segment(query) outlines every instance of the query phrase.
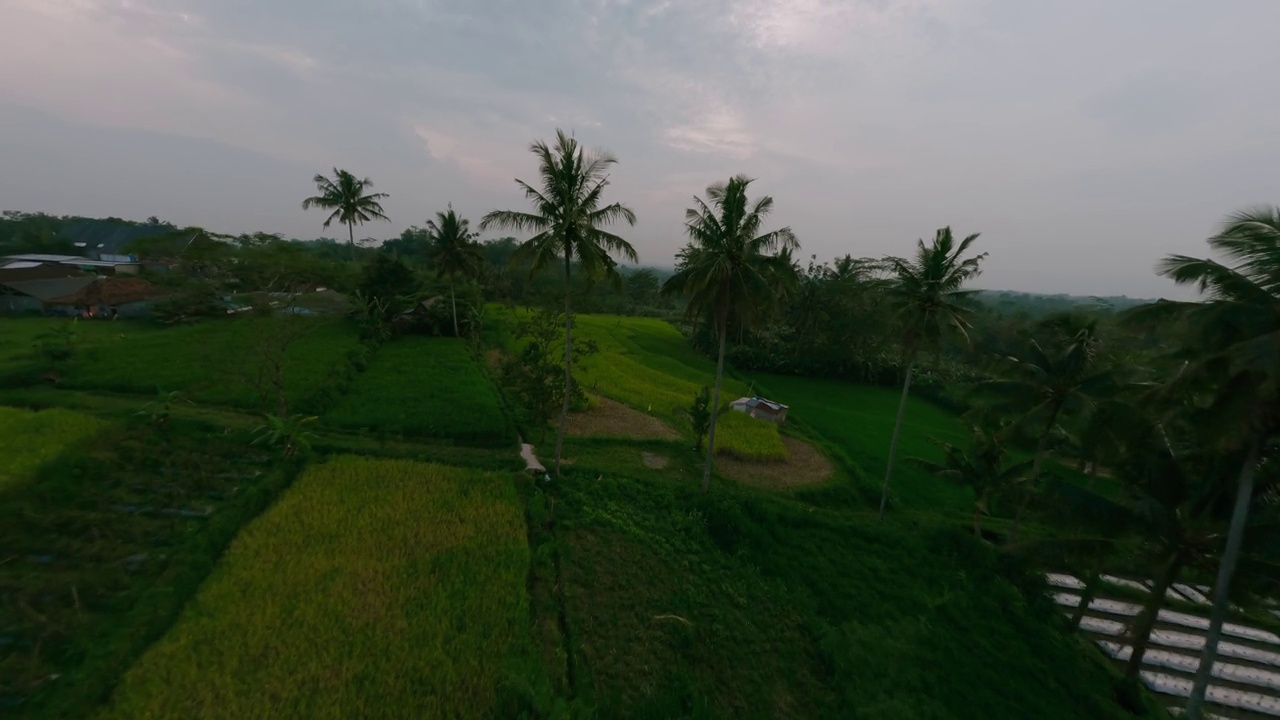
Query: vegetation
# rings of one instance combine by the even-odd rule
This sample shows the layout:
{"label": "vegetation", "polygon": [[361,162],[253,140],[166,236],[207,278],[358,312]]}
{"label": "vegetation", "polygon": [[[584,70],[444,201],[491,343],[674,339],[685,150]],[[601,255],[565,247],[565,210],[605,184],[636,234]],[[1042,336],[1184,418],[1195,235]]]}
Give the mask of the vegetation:
{"label": "vegetation", "polygon": [[482,268],[483,258],[474,240],[474,234],[470,232],[468,220],[457,215],[450,206],[446,212],[438,213],[436,219],[427,221],[427,229],[430,245],[427,250],[439,277],[448,278],[454,337],[460,337],[457,315],[456,284],[459,278],[473,280],[477,278]]}
{"label": "vegetation", "polygon": [[[790,252],[800,246],[790,228],[764,232],[761,226],[773,207],[773,198],[764,196],[751,203],[745,195],[752,179],[740,175],[707,187],[705,201],[695,197],[696,207],[686,210],[686,229],[692,241],[678,255],[676,273],[663,284],[663,293],[688,297],[688,315],[696,319],[705,318],[710,321],[718,343],[714,389],[711,406],[719,408],[730,322],[743,327],[750,325],[776,301],[779,291],[795,282]],[[702,483],[703,493],[709,489],[716,443],[717,414],[712,414],[708,425],[707,458]]]}
{"label": "vegetation", "polygon": [[603,204],[603,191],[609,185],[607,172],[618,160],[606,151],[586,153],[573,138],[558,130],[555,148],[536,140],[529,149],[538,157],[541,187],[537,188],[520,180],[515,180],[534,207],[534,212],[494,211],[485,216],[480,225],[481,230],[491,227],[534,232],[533,236],[523,243],[512,258],[513,262],[526,263],[534,273],[563,259],[565,316],[564,387],[560,420],[557,431],[554,471],[559,476],[565,430],[572,392],[572,338],[573,318],[571,277],[575,260],[588,281],[617,277],[616,262],[610,255],[615,253],[632,262],[639,261],[636,252],[628,242],[603,228],[620,222],[635,225],[635,214],[621,203]]}
{"label": "vegetation", "polygon": [[38,412],[0,406],[0,493],[19,486],[33,479],[41,468],[58,457],[69,448],[73,448],[103,429],[103,424],[90,416],[63,409],[51,409]]}
{"label": "vegetation", "polygon": [[349,392],[322,420],[332,427],[372,432],[376,434],[450,440],[465,444],[488,446],[505,446],[513,443],[512,433],[498,393],[461,340],[440,338],[408,337],[391,342],[381,348],[368,369],[357,377]]}
{"label": "vegetation", "polygon": [[334,168],[334,178],[330,179],[319,173],[313,179],[319,193],[302,201],[302,210],[316,208],[332,211],[322,225],[327,229],[335,220],[348,227],[349,234],[349,245],[354,250],[354,226],[375,220],[388,220],[379,201],[390,196],[385,193],[367,191],[373,188],[373,183],[369,178],[359,179],[349,171]]}
{"label": "vegetation", "polygon": [[406,461],[337,457],[306,472],[274,508],[240,533],[220,565],[169,634],[129,670],[105,718],[307,717],[312,718],[471,718],[511,717],[511,693],[499,694],[511,671],[530,660],[526,582],[528,555],[522,509],[508,477]]}

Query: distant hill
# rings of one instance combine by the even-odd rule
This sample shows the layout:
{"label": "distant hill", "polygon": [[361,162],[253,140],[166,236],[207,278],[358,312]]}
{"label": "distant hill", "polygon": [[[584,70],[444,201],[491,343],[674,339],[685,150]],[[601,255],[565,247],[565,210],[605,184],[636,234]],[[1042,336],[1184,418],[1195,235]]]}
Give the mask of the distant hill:
{"label": "distant hill", "polygon": [[1147,299],[1133,298],[1125,296],[1079,296],[1064,294],[1042,294],[1013,291],[981,290],[975,297],[980,302],[1001,314],[1024,314],[1030,317],[1037,317],[1079,309],[1101,310],[1119,312],[1155,301]]}
{"label": "distant hill", "polygon": [[26,213],[7,211],[0,215],[0,254],[47,253],[90,256],[125,254],[125,248],[136,239],[170,233],[176,228],[172,225],[154,218],[141,222],[112,218],[99,219],[76,216],[56,216],[39,213]]}

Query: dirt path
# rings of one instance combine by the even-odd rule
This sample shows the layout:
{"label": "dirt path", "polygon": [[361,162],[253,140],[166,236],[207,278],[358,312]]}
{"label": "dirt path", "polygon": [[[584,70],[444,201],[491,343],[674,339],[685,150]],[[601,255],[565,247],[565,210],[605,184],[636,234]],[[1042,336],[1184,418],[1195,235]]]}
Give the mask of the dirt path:
{"label": "dirt path", "polygon": [[834,466],[817,448],[805,441],[783,435],[782,440],[788,451],[788,459],[784,462],[749,462],[721,456],[717,458],[716,465],[720,474],[732,480],[756,487],[777,489],[795,487],[820,483],[828,479],[834,471]]}
{"label": "dirt path", "polygon": [[618,402],[601,396],[594,396],[596,406],[584,412],[569,414],[567,435],[581,437],[615,437],[619,438],[672,440],[680,438],[679,433],[659,419]]}

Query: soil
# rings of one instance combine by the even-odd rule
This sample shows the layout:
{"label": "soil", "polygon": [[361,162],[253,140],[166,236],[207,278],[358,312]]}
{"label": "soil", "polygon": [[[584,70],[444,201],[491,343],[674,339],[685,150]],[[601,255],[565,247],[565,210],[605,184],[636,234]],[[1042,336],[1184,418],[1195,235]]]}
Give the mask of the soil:
{"label": "soil", "polygon": [[569,414],[567,434],[571,436],[586,437],[613,437],[633,439],[649,439],[672,440],[677,439],[681,436],[672,428],[659,419],[602,396],[594,396],[595,406],[583,412]]}
{"label": "soil", "polygon": [[783,462],[744,461],[724,456],[717,456],[716,467],[721,475],[744,484],[764,488],[790,488],[820,483],[828,479],[834,471],[834,466],[817,448],[805,441],[782,435],[782,440],[788,451],[788,459]]}
{"label": "soil", "polygon": [[669,463],[669,458],[663,455],[647,452],[642,452],[642,462],[645,467],[653,469],[664,469]]}

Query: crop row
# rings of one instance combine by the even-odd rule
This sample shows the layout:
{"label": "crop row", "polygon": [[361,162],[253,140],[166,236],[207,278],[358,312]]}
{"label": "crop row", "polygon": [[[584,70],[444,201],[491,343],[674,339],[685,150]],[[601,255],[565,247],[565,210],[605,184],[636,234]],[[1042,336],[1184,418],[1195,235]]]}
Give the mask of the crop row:
{"label": "crop row", "polygon": [[386,344],[378,352],[366,371],[358,376],[347,394],[325,417],[326,424],[350,430],[362,430],[376,433],[452,440],[471,445],[500,445],[514,440],[508,419],[496,390],[461,340],[446,338],[409,337]]}
{"label": "crop row", "polygon": [[126,674],[106,718],[351,717],[477,718],[495,716],[500,691],[513,662],[531,657],[526,579],[529,557],[522,508],[509,476],[406,461],[339,456],[308,470],[270,511],[251,524],[238,536],[211,577],[170,632]]}

